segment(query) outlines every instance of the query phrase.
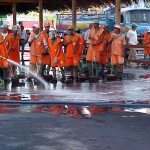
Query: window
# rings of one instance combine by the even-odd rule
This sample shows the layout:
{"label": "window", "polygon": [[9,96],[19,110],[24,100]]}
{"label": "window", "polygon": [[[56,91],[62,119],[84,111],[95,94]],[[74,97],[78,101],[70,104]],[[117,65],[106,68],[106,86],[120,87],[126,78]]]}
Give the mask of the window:
{"label": "window", "polygon": [[150,17],[149,13],[150,15],[150,10],[130,10],[132,11],[127,11],[126,14],[126,23],[150,23]]}

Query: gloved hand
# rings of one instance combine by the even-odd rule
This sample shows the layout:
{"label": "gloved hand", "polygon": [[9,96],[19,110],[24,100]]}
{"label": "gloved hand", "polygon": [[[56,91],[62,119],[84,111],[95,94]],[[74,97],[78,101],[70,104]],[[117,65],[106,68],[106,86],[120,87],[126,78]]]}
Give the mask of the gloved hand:
{"label": "gloved hand", "polygon": [[57,63],[58,59],[56,56],[53,61],[55,64]]}
{"label": "gloved hand", "polygon": [[47,51],[48,53],[48,46],[46,46],[44,48],[46,53]]}

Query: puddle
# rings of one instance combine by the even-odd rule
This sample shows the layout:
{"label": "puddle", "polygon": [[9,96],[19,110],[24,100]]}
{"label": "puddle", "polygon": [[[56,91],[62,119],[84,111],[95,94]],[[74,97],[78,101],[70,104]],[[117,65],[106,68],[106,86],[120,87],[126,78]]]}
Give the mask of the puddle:
{"label": "puddle", "polygon": [[[85,103],[89,102],[92,103],[96,102],[103,103],[123,103],[127,104],[132,103],[149,103],[150,99],[150,71],[141,69],[125,69],[122,81],[102,82],[101,80],[97,83],[81,82],[83,83],[76,83],[65,85],[59,82],[55,85],[53,84],[49,84],[49,88],[47,91],[43,86],[30,82],[26,83],[24,79],[19,79],[19,85],[10,83],[6,85],[0,85],[0,91],[1,89],[0,97],[0,101],[5,100],[16,101],[25,101],[29,102],[33,101],[38,102],[46,101],[63,102],[81,102]],[[83,112],[84,110],[87,114],[88,111],[92,114],[100,112],[113,111],[125,111],[125,108],[117,107],[106,107],[90,106],[86,107],[67,105],[68,104],[62,105],[55,105],[57,104],[49,105],[31,105],[33,106],[27,105],[20,105],[0,104],[0,113],[12,113],[17,111],[20,112],[28,112],[37,111],[63,115],[78,118],[86,117]],[[143,110],[147,113],[149,109],[144,108]]]}

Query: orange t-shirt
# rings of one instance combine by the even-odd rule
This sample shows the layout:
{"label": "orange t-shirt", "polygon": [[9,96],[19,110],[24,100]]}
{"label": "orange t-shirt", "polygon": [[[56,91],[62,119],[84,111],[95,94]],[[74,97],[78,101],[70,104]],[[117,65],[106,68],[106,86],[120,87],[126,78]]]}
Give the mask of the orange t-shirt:
{"label": "orange t-shirt", "polygon": [[[11,34],[7,33],[9,34],[5,37],[5,43],[1,43],[0,46],[0,53],[3,57],[7,58],[8,56],[7,55],[7,51],[10,45],[9,46],[9,42],[10,42],[12,38]],[[4,38],[1,32],[0,35],[0,43]]]}
{"label": "orange t-shirt", "polygon": [[19,49],[20,51],[19,47],[20,49],[19,44],[20,35],[18,33],[16,37],[15,38],[12,34],[12,39],[11,41],[12,47],[15,49],[11,49],[8,54],[9,58],[10,59],[15,61],[19,63],[20,62]]}
{"label": "orange t-shirt", "polygon": [[68,35],[65,36],[64,39],[66,42],[73,41],[71,43],[67,44],[66,49],[66,57],[74,57],[73,52],[78,45],[79,43],[79,35],[75,34],[74,33],[73,37],[72,37]]}
{"label": "orange t-shirt", "polygon": [[[94,30],[96,29],[92,29],[90,35],[90,37],[94,39],[95,40],[91,40],[90,42],[90,46],[93,44],[97,44],[99,42],[102,35],[104,31],[102,28],[98,28],[100,29],[97,31]],[[104,47],[103,49],[103,42],[101,43],[100,44],[93,47],[94,46],[92,46],[95,50],[99,51],[103,51]]]}
{"label": "orange t-shirt", "polygon": [[[146,42],[150,42],[150,33],[149,35],[146,31],[143,33],[144,39],[143,40],[143,44],[147,46],[150,46],[150,43],[145,44]],[[144,48],[144,54],[150,54],[150,48]]]}
{"label": "orange t-shirt", "polygon": [[[44,45],[43,40],[44,38],[43,34],[40,33],[36,39],[33,39],[35,40],[31,43],[30,50],[30,55],[36,55],[34,56],[38,55],[42,55],[44,52]],[[34,33],[32,33],[30,37],[31,37],[32,40],[34,37]]]}
{"label": "orange t-shirt", "polygon": [[64,54],[62,48],[62,44],[61,39],[57,37],[54,42],[53,44],[53,41],[50,39],[48,39],[48,44],[50,57],[53,59],[55,58],[58,51],[59,50],[60,50],[58,55],[58,59],[62,59],[61,58],[63,59],[64,58]]}
{"label": "orange t-shirt", "polygon": [[112,32],[111,37],[115,37],[114,38],[111,45],[112,49],[112,54],[113,54],[117,55],[122,56],[123,52],[123,44],[125,36],[124,34],[118,34],[118,35],[114,33],[113,34]]}

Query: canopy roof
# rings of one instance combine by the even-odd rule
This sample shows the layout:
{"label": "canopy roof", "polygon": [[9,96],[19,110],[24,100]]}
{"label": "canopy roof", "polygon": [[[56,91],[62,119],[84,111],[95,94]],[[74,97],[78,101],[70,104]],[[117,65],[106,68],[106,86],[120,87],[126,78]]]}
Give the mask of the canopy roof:
{"label": "canopy roof", "polygon": [[[17,12],[20,13],[26,13],[30,11],[37,11],[38,9],[38,1],[40,0],[0,0],[0,13],[1,15],[6,14],[8,14],[12,13],[12,3],[15,2],[17,3]],[[72,0],[43,0],[43,8],[48,10],[53,11],[58,10],[56,11],[64,10],[68,9],[72,7]],[[84,9],[94,6],[107,5],[111,3],[115,4],[115,0],[77,0],[77,8]],[[140,1],[138,0],[122,0],[122,3],[128,4],[128,5],[132,4],[133,1],[136,2]]]}

